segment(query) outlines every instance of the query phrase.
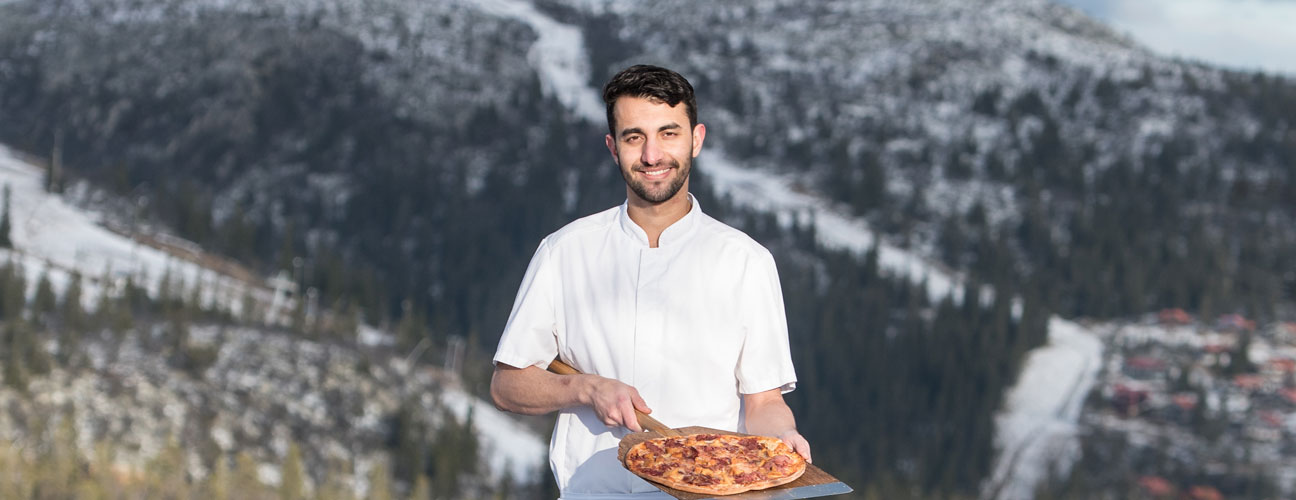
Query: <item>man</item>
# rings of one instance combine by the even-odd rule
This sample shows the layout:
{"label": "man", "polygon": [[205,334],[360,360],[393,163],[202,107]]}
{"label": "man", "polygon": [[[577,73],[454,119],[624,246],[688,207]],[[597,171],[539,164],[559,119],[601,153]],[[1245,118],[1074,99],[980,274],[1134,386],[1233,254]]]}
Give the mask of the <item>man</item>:
{"label": "man", "polygon": [[[497,407],[526,415],[561,411],[550,443],[550,462],[564,500],[661,496],[656,488],[625,470],[616,459],[619,440],[628,432],[641,430],[634,413],[637,409],[672,427],[696,425],[779,437],[809,460],[809,445],[797,431],[792,413],[781,396],[795,387],[782,297],[774,262],[769,252],[748,236],[707,216],[687,190],[692,160],[700,153],[707,129],[697,122],[693,88],[679,73],[643,64],[617,73],[604,89],[609,129],[605,142],[628,187],[625,204],[573,222],[542,240],[525,275],[497,351],[491,389]],[[585,375],[555,375],[544,369],[557,356]]]}

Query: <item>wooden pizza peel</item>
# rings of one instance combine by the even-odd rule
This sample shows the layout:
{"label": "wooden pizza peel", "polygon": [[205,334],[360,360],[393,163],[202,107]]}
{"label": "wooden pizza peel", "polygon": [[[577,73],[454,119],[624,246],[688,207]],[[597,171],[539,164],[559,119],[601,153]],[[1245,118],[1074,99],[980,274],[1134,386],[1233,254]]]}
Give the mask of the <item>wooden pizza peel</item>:
{"label": "wooden pizza peel", "polygon": [[[729,495],[717,496],[681,491],[652,481],[646,481],[673,497],[683,500],[700,500],[712,498],[727,500],[787,500],[822,497],[850,493],[854,489],[812,464],[807,464],[806,471],[797,479],[789,483],[765,489]],[[628,450],[635,445],[646,440],[664,437],[674,437],[699,433],[713,433],[745,436],[746,434],[698,426],[670,428],[654,418],[636,410],[637,421],[646,431],[626,435],[620,442],[617,459],[624,464],[624,458]],[[582,373],[556,358],[548,367],[549,371],[564,375],[573,375]]]}

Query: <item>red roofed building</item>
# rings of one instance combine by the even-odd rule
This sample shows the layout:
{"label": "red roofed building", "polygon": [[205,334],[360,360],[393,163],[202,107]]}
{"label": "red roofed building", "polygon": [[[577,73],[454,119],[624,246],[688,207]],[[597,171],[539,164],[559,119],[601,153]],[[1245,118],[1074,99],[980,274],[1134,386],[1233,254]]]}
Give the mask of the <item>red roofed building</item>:
{"label": "red roofed building", "polygon": [[1252,391],[1257,390],[1263,387],[1265,382],[1262,376],[1251,374],[1240,374],[1234,376],[1233,383],[1239,388]]}
{"label": "red roofed building", "polygon": [[1158,476],[1143,476],[1136,480],[1143,493],[1154,498],[1170,498],[1174,493],[1174,486],[1167,480]]}
{"label": "red roofed building", "polygon": [[1263,411],[1258,413],[1261,421],[1270,426],[1276,428],[1281,428],[1283,423],[1282,417],[1277,412],[1271,411]]}
{"label": "red roofed building", "polygon": [[1158,314],[1159,323],[1170,325],[1186,325],[1192,322],[1192,318],[1188,313],[1182,309],[1178,308],[1162,309]]}
{"label": "red roofed building", "polygon": [[1112,403],[1115,409],[1120,413],[1130,417],[1137,416],[1140,412],[1140,407],[1149,397],[1148,391],[1129,387],[1123,384],[1116,384],[1114,387],[1114,394],[1112,398]]}
{"label": "red roofed building", "polygon": [[1188,392],[1186,393],[1180,393],[1172,396],[1172,402],[1184,411],[1191,411],[1198,405],[1198,395],[1194,393]]}
{"label": "red roofed building", "polygon": [[1283,374],[1296,372],[1296,360],[1285,358],[1274,358],[1267,363],[1267,367],[1271,372]]}
{"label": "red roofed building", "polygon": [[1217,328],[1224,330],[1231,331],[1254,330],[1256,326],[1255,322],[1244,317],[1238,314],[1227,314],[1220,317],[1217,321]]}
{"label": "red roofed building", "polygon": [[1279,391],[1279,394],[1287,401],[1291,403],[1296,404],[1296,389],[1284,388]]}
{"label": "red roofed building", "polygon": [[1193,500],[1223,500],[1223,495],[1215,487],[1200,485],[1192,486],[1189,492],[1189,497]]}
{"label": "red roofed building", "polygon": [[1148,356],[1138,356],[1128,358],[1125,363],[1125,374],[1133,378],[1146,380],[1160,376],[1166,370],[1166,363],[1160,359]]}

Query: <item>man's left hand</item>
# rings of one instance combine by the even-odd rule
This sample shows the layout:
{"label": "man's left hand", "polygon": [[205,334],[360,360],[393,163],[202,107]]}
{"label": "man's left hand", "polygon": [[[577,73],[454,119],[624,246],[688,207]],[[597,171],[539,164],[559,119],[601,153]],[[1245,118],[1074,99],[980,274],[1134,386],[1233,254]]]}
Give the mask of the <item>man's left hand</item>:
{"label": "man's left hand", "polygon": [[809,442],[800,434],[794,429],[790,429],[776,436],[804,458],[808,463],[812,463]]}

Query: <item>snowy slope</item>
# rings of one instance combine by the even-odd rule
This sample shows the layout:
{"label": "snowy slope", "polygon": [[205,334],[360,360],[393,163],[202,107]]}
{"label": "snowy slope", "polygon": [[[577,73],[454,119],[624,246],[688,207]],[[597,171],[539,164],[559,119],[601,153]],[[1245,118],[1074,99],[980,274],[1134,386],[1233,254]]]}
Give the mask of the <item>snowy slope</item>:
{"label": "snowy slope", "polygon": [[[43,171],[0,144],[0,186],[9,186],[14,251],[0,253],[0,258],[8,258],[23,266],[32,290],[39,275],[47,272],[57,292],[65,288],[72,271],[83,276],[83,300],[87,309],[97,305],[105,281],[116,282],[131,276],[157,294],[160,279],[167,274],[189,286],[201,282],[205,301],[224,301],[237,315],[245,293],[251,292],[267,304],[272,291],[257,283],[249,283],[208,269],[104,228],[99,223],[103,214],[88,213],[43,190]],[[507,471],[515,480],[528,481],[545,463],[546,444],[543,439],[493,406],[455,387],[443,387],[441,402],[462,419],[471,411],[482,442],[482,452],[492,473],[499,477]],[[364,327],[365,336],[370,344],[384,343],[391,334],[379,334],[369,327]]]}
{"label": "snowy slope", "polygon": [[220,301],[236,314],[241,314],[242,298],[249,291],[268,302],[270,291],[205,269],[201,266],[110,231],[101,226],[101,214],[88,213],[43,190],[43,170],[21,159],[0,144],[0,184],[10,189],[11,238],[15,246],[10,258],[24,266],[29,282],[34,283],[42,273],[47,273],[56,290],[63,290],[72,272],[77,272],[85,279],[83,298],[88,309],[96,305],[105,281],[119,285],[129,276],[155,294],[163,277],[168,275],[187,289],[196,284],[201,285],[205,304]]}
{"label": "snowy slope", "polygon": [[1028,353],[1018,381],[1007,394],[1003,410],[997,417],[997,443],[1001,452],[990,482],[986,488],[987,496],[1004,500],[1031,499],[1035,485],[1044,478],[1049,466],[1055,464],[1062,470],[1068,469],[1078,457],[1077,422],[1085,399],[1096,380],[1102,359],[1102,343],[1093,331],[1073,322],[1054,317],[1050,319],[1048,343]]}
{"label": "snowy slope", "polygon": [[[1074,431],[1084,397],[1094,382],[1101,359],[1101,344],[1094,333],[1077,324],[1058,318],[1051,318],[1048,344],[1030,353],[1016,385],[1009,390],[1004,409],[998,418],[997,440],[1003,452],[994,468],[994,481],[1004,498],[1027,498],[1039,480],[1044,477],[1049,458],[1057,456],[1057,449],[1073,455],[1076,445]],[[712,142],[699,159],[699,168],[704,168],[719,194],[730,196],[737,203],[786,216],[801,217],[812,214],[818,236],[826,246],[864,252],[878,239],[864,221],[836,212],[821,200],[796,189],[794,180],[753,168],[742,168],[724,154],[723,149]],[[546,78],[546,89],[566,102],[577,116],[597,124],[605,119],[601,107],[587,104],[598,101],[598,90],[587,86],[588,74],[584,41],[579,32],[539,13],[524,1],[492,0],[489,12],[505,12],[530,25],[540,37],[535,46],[544,46],[545,57],[530,58],[541,78]],[[929,293],[934,299],[961,292],[958,279],[924,258],[883,242],[879,245],[881,266],[889,272],[920,282],[926,279]]]}

